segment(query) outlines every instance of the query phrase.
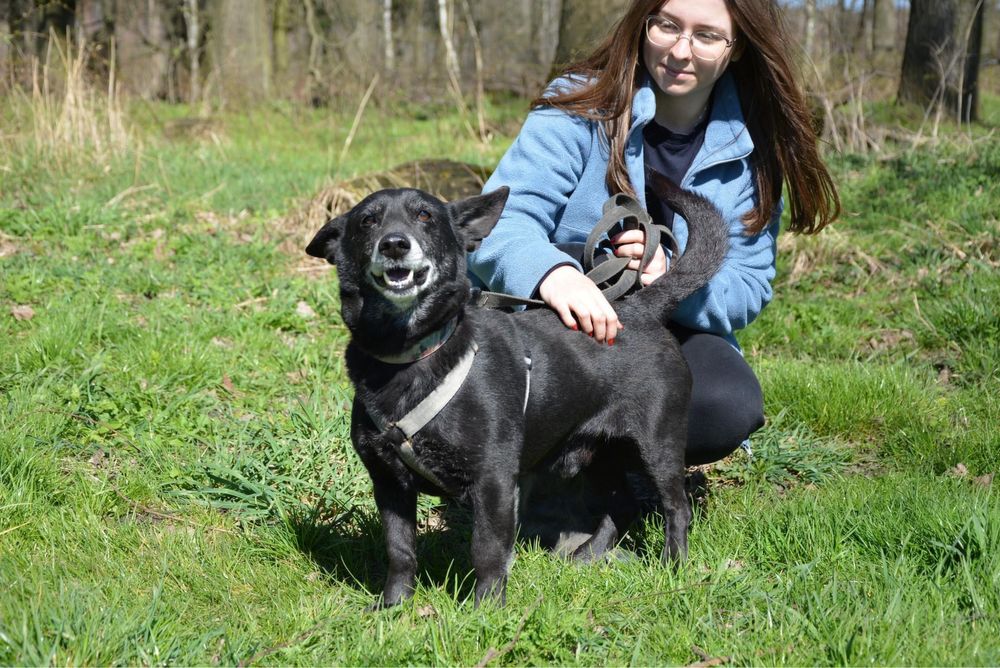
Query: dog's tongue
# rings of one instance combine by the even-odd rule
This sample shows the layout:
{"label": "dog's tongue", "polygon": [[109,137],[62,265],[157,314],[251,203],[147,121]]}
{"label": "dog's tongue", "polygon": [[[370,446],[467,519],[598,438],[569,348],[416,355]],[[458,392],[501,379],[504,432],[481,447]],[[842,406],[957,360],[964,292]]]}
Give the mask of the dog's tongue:
{"label": "dog's tongue", "polygon": [[393,268],[387,270],[385,274],[387,278],[395,282],[399,282],[407,279],[411,273],[409,269],[399,268]]}

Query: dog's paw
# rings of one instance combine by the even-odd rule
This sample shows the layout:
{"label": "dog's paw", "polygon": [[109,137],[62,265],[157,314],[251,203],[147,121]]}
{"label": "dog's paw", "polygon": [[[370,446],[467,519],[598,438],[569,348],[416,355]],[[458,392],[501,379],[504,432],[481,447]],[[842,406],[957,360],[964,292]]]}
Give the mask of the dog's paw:
{"label": "dog's paw", "polygon": [[372,613],[381,611],[396,607],[397,607],[402,603],[403,599],[398,599],[391,602],[386,602],[384,598],[381,595],[376,601],[366,606],[365,611],[367,613]]}

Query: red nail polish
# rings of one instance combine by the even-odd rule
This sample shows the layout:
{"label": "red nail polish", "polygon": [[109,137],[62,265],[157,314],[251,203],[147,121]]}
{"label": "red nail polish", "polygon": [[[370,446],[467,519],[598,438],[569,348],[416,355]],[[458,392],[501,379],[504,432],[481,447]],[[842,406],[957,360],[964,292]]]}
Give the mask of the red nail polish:
{"label": "red nail polish", "polygon": [[613,346],[615,343],[615,338],[614,340],[613,338],[608,341],[609,346]]}
{"label": "red nail polish", "polygon": [[578,331],[578,326],[575,324],[574,324],[569,327],[574,331]]}

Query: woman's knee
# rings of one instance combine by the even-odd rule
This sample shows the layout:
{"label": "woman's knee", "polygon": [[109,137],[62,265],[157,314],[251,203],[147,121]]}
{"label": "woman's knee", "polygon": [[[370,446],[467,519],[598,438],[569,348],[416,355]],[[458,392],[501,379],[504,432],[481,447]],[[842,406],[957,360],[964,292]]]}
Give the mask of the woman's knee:
{"label": "woman's knee", "polygon": [[689,413],[689,433],[701,435],[701,440],[709,440],[725,443],[734,442],[734,448],[764,424],[763,401],[759,386],[754,382],[751,386],[739,388],[732,385],[704,388],[701,392],[696,388],[692,396],[692,401]]}
{"label": "woman's knee", "polygon": [[745,373],[727,374],[712,378],[707,383],[705,378],[695,380],[689,412],[687,459],[689,464],[706,463],[721,459],[737,449],[751,434],[765,423],[762,393],[757,379],[747,367]]}

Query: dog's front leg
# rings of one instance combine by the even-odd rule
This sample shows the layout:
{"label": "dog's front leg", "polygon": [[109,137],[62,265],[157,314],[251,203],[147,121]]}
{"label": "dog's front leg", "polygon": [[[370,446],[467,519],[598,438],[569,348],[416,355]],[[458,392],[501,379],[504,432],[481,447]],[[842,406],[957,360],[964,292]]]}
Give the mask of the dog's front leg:
{"label": "dog's front leg", "polygon": [[511,562],[516,525],[516,508],[518,495],[516,474],[487,473],[474,483],[473,504],[472,560],[477,579],[475,594],[476,607],[486,598],[495,598],[502,606],[505,602],[507,573]]}
{"label": "dog's front leg", "polygon": [[372,607],[379,608],[394,606],[413,595],[417,563],[416,558],[416,519],[417,491],[411,486],[402,486],[396,481],[373,477],[374,495],[381,517],[389,563],[387,576],[381,599]]}

